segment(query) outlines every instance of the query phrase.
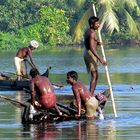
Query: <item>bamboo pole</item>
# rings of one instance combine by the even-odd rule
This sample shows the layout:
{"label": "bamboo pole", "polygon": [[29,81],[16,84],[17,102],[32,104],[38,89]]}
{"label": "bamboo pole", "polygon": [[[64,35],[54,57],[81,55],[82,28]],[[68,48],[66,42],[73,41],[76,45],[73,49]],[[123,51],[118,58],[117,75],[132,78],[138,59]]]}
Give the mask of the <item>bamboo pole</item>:
{"label": "bamboo pole", "polygon": [[[105,70],[107,78],[108,83],[111,96],[112,104],[114,115],[116,118],[117,116],[117,114],[115,104],[114,98],[113,94],[112,87],[109,74],[108,66],[106,64],[105,66]],[[106,62],[106,59],[104,49],[102,42],[102,39],[101,34],[99,29],[98,32],[99,40],[101,43],[100,47],[101,45],[102,56],[103,54],[103,58]],[[94,16],[98,17],[97,16],[95,6],[93,3],[93,8]]]}

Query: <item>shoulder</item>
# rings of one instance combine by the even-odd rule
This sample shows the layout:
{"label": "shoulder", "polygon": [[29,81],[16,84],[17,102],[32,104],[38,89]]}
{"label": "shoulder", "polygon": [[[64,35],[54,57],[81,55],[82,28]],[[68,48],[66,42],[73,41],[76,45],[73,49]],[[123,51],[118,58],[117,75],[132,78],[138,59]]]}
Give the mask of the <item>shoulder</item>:
{"label": "shoulder", "polygon": [[96,32],[92,29],[90,29],[90,35],[95,36],[96,34]]}
{"label": "shoulder", "polygon": [[83,85],[81,82],[78,82],[76,83],[71,87],[76,90],[80,89]]}
{"label": "shoulder", "polygon": [[32,81],[35,82],[36,82],[41,79],[41,76],[40,75],[36,75],[33,79],[32,77]]}
{"label": "shoulder", "polygon": [[21,50],[20,51],[26,52],[27,50],[28,52],[28,47],[23,47],[19,49]]}
{"label": "shoulder", "polygon": [[78,82],[77,85],[80,87],[86,86],[81,82]]}
{"label": "shoulder", "polygon": [[38,80],[42,81],[42,82],[47,84],[51,84],[51,83],[47,77],[45,76],[38,75]]}
{"label": "shoulder", "polygon": [[25,50],[29,47],[23,47],[21,49]]}
{"label": "shoulder", "polygon": [[46,81],[50,81],[49,80],[46,76],[43,76],[39,75],[40,79],[42,79]]}
{"label": "shoulder", "polygon": [[93,31],[89,28],[85,31],[85,35],[90,35],[92,32]]}
{"label": "shoulder", "polygon": [[85,36],[88,36],[92,38],[96,36],[96,32],[92,29],[89,28],[85,33]]}

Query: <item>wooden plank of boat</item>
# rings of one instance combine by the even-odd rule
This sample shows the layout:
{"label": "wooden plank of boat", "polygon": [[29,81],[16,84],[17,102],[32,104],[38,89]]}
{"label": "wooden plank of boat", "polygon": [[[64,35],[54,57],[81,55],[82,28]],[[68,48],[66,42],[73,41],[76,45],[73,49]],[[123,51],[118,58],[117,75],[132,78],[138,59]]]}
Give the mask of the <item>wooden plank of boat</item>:
{"label": "wooden plank of boat", "polygon": [[[22,123],[24,124],[28,123],[33,124],[45,122],[49,123],[47,122],[62,121],[72,120],[77,119],[71,114],[67,114],[67,112],[65,112],[62,108],[66,109],[65,106],[67,106],[60,103],[58,104],[61,105],[61,109],[60,109],[63,113],[63,115],[59,116],[54,109],[42,110],[43,111],[38,110],[38,111],[28,102],[24,103],[20,102],[5,96],[0,95],[0,99],[1,98],[11,103],[17,107],[23,108],[23,112],[21,117],[22,119]],[[69,107],[68,111],[70,111],[70,110],[74,111],[75,110]],[[30,118],[29,118],[31,114],[33,115],[31,120]]]}
{"label": "wooden plank of boat", "polygon": [[21,81],[15,80],[0,80],[0,90],[23,90],[21,89],[25,88],[29,89],[29,82],[31,81],[27,80],[19,80]]}
{"label": "wooden plank of boat", "polygon": [[[29,89],[29,85],[30,81],[29,79],[25,79],[18,81],[19,80],[15,80],[11,79],[13,80],[0,80],[0,90],[23,90],[24,88]],[[64,86],[61,84],[57,83],[53,83],[51,84],[55,87],[53,88],[61,88]]]}
{"label": "wooden plank of boat", "polygon": [[[25,119],[27,115],[28,118],[30,113],[31,115],[31,112],[29,112],[30,109],[28,108],[32,107],[30,103],[28,102],[27,104],[23,103],[20,102],[9,98],[5,96],[1,96],[0,94],[0,98],[4,99],[15,105],[17,106],[15,107],[21,107],[25,108],[23,109],[22,122],[23,123],[38,123],[47,122],[62,121],[73,120],[77,119],[75,117],[75,113],[77,113],[77,111],[73,108],[70,107],[66,105],[62,102],[60,104],[60,102],[58,103],[57,101],[57,104],[62,112],[63,112],[64,115],[60,116],[58,116],[58,115],[54,109],[50,109],[46,111],[37,111],[37,113],[35,112],[33,119]],[[62,101],[62,99],[65,103],[66,100],[63,100],[66,98],[70,103],[72,99],[73,101],[72,95],[67,95],[63,96],[63,95],[60,96],[61,95],[57,96],[57,100],[58,99]],[[104,94],[108,99],[110,95],[109,93],[109,90],[106,90],[101,93]],[[102,107],[103,110],[105,106],[107,102],[106,101],[103,105],[102,102],[101,101],[100,105],[102,104],[103,106],[102,105],[103,109]],[[85,116],[83,113],[81,119],[85,118]],[[34,112],[34,107],[33,109],[33,114]],[[27,109],[28,111],[27,113],[26,114]]]}
{"label": "wooden plank of boat", "polygon": [[[8,75],[1,73],[0,74],[0,90],[23,90],[23,88],[29,89],[29,82],[30,82],[29,78],[23,78],[23,79],[19,81],[14,78],[14,79]],[[42,74],[40,75],[48,77],[49,76],[49,72],[51,68],[50,66],[48,69],[47,67],[47,70]],[[52,83],[53,86],[58,88],[62,88],[63,86],[62,84],[54,83]]]}

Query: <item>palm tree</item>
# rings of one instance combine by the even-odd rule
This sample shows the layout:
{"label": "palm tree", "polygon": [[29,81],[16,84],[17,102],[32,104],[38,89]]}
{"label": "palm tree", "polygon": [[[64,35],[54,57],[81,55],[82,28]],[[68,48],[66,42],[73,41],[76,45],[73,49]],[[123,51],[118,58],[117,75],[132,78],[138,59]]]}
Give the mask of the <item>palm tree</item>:
{"label": "palm tree", "polygon": [[[137,36],[139,35],[139,29],[138,27],[139,23],[134,18],[132,15],[132,12],[135,12],[137,16],[140,16],[140,11],[139,6],[137,2],[137,0],[96,0],[96,8],[98,8],[97,13],[98,11],[98,17],[100,17],[101,23],[101,25],[105,27],[110,33],[111,34],[115,31],[119,32],[120,31],[120,27],[118,26],[122,23],[121,22],[125,23],[127,28],[129,29],[129,33],[132,35]],[[78,42],[76,41],[80,41],[83,35],[83,31],[84,31],[87,25],[87,21],[90,16],[93,16],[93,10],[92,3],[90,3],[90,6],[80,19],[75,28],[73,36],[73,41]],[[79,5],[80,5],[80,1],[82,6],[83,5],[87,2],[84,0],[77,0]],[[124,21],[121,21],[122,20]]]}

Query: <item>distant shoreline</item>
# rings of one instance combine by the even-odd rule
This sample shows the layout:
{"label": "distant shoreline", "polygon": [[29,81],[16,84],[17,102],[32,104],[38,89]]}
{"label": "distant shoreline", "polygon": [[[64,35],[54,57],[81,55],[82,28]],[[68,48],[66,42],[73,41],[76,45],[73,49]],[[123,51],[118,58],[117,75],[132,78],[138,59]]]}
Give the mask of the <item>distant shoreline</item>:
{"label": "distant shoreline", "polygon": [[[108,46],[114,46],[114,47],[119,45],[119,46],[123,47],[122,46],[132,47],[137,46],[135,47],[140,47],[140,40],[132,40],[128,39],[130,40],[125,40],[111,41],[106,42],[106,40],[103,44],[103,45]],[[82,42],[78,43],[74,43],[66,44],[58,44],[57,43],[56,48],[58,47],[59,48],[67,48],[65,47],[72,48],[84,48],[84,43]]]}

